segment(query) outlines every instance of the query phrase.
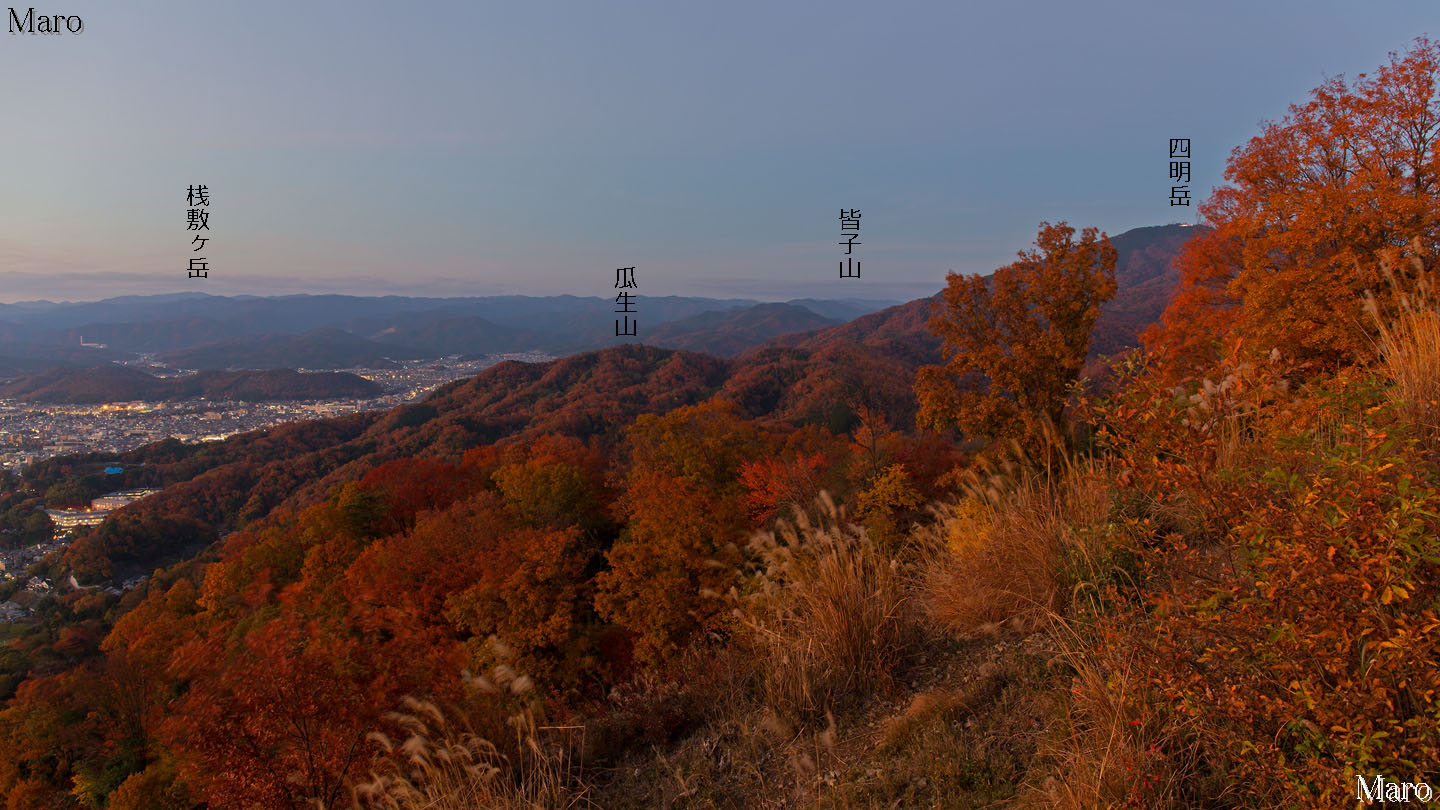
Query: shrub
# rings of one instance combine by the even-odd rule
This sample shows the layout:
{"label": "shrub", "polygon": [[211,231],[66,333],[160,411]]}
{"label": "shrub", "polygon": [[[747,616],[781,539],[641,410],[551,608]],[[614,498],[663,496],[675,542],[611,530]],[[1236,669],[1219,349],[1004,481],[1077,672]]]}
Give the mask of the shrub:
{"label": "shrub", "polygon": [[797,509],[793,522],[780,521],[775,531],[757,535],[748,546],[754,558],[736,614],[741,626],[742,643],[754,650],[766,704],[782,716],[815,721],[828,710],[887,685],[904,662],[910,622],[897,561],[880,551],[863,528],[851,524],[823,492],[813,515]]}
{"label": "shrub", "polygon": [[607,555],[608,569],[597,575],[595,605],[598,615],[634,634],[636,660],[654,671],[675,663],[685,648],[709,633],[726,630],[725,606],[716,600],[696,600],[700,591],[728,589],[739,552],[736,542],[752,530],[746,518],[745,488],[740,475],[745,462],[765,456],[769,437],[727,402],[714,399],[704,404],[679,408],[663,416],[641,415],[628,433],[632,459],[622,484],[619,508],[627,526]]}
{"label": "shrub", "polygon": [[1402,262],[1394,257],[1382,259],[1381,268],[1392,289],[1395,311],[1393,320],[1385,318],[1373,293],[1366,296],[1366,308],[1378,329],[1377,343],[1384,373],[1393,381],[1392,396],[1402,404],[1411,424],[1421,436],[1434,443],[1440,437],[1440,298],[1436,297],[1432,279],[1421,261],[1423,247],[1416,241],[1406,262],[1410,269],[1404,282],[1395,268]]}
{"label": "shrub", "polygon": [[112,810],[190,810],[195,804],[182,783],[177,781],[172,764],[165,760],[151,764],[142,771],[131,775],[108,796],[108,807]]}
{"label": "shrub", "polygon": [[937,626],[962,638],[987,634],[1007,624],[1020,629],[1034,629],[1066,609],[1075,587],[1100,575],[1111,553],[1106,521],[1110,498],[1097,463],[1072,463],[1050,475],[1013,466],[989,477],[975,476],[968,487],[969,494],[958,502],[936,508],[936,523],[919,534],[925,547],[920,568],[920,589],[926,613]]}
{"label": "shrub", "polygon": [[[1353,795],[1356,773],[1409,782],[1432,773],[1440,757],[1440,676],[1433,663],[1440,654],[1440,469],[1420,449],[1404,408],[1410,401],[1354,370],[1318,380],[1258,411],[1245,430],[1244,446],[1224,468],[1196,476],[1177,460],[1140,469],[1138,480],[1157,491],[1187,479],[1223,533],[1202,545],[1179,533],[1143,547],[1151,605],[1113,618],[1109,626],[1121,637],[1115,645],[1134,654],[1151,704],[1173,707],[1167,732],[1192,734],[1211,773],[1207,787],[1195,781],[1187,789],[1223,806],[1331,807]],[[1158,445],[1179,447],[1194,430],[1194,419],[1167,409],[1171,400],[1162,396],[1148,431]],[[1121,445],[1119,450],[1138,463],[1143,455]]]}
{"label": "shrub", "polygon": [[[541,731],[556,729],[540,725],[540,710],[532,680],[500,663],[485,677],[464,676],[475,704],[469,713],[448,713],[431,702],[406,697],[404,711],[392,713],[389,717],[407,736],[399,742],[379,730],[368,735],[382,752],[372,777],[351,789],[354,810],[469,810],[482,807],[497,810],[530,810],[537,807],[562,809],[579,805],[584,797],[570,766],[567,746],[551,744],[541,739]],[[494,724],[499,715],[513,731],[513,740]]]}
{"label": "shrub", "polygon": [[1057,622],[1055,634],[1066,648],[1063,657],[1074,669],[1068,709],[1060,717],[1056,735],[1042,755],[1048,766],[1031,778],[1025,805],[1063,810],[1095,810],[1099,808],[1130,808],[1192,810],[1202,807],[1191,787],[1200,768],[1196,738],[1191,727],[1175,718],[1144,677],[1145,670],[1131,649],[1117,649],[1117,635],[1096,638],[1084,637],[1070,625]]}

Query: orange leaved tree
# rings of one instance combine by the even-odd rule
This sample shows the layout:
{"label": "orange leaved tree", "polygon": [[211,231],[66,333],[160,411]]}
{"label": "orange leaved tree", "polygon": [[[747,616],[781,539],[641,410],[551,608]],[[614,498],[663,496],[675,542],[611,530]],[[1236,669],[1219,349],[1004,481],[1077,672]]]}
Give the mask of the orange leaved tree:
{"label": "orange leaved tree", "polygon": [[[1203,332],[1219,325],[1234,326],[1220,350],[1264,355],[1277,348],[1287,355],[1333,368],[1373,356],[1371,323],[1362,310],[1365,290],[1388,293],[1376,255],[1405,248],[1415,238],[1432,257],[1440,239],[1440,44],[1421,37],[1405,55],[1395,55],[1373,75],[1360,74],[1352,83],[1336,77],[1312,91],[1311,98],[1232,153],[1225,175],[1228,182],[1200,210],[1217,229],[1206,244],[1199,245],[1182,267],[1182,286],[1161,327],[1146,336],[1147,345],[1183,351]],[[1219,314],[1239,304],[1216,321],[1201,311]]]}
{"label": "orange leaved tree", "polygon": [[1020,253],[1017,261],[983,278],[949,273],[941,310],[929,326],[944,341],[945,364],[922,367],[916,380],[920,423],[939,429],[956,423],[970,435],[995,439],[1014,439],[1031,448],[1039,446],[1047,432],[1060,427],[1069,389],[1079,375],[1088,350],[1092,328],[1103,303],[1115,294],[1116,252],[1105,235],[1086,227],[1077,243],[1074,229],[1063,223],[1041,223],[1034,250]]}
{"label": "orange leaved tree", "polygon": [[625,529],[607,555],[609,568],[597,576],[596,608],[601,616],[635,634],[635,658],[648,666],[661,666],[694,640],[728,625],[729,605],[721,598],[702,598],[702,593],[723,594],[733,582],[735,566],[739,563],[739,546],[755,526],[747,517],[744,464],[773,453],[773,441],[730,402],[714,399],[697,405],[678,408],[662,416],[641,415],[627,433],[632,462],[622,485],[619,508],[626,521]]}

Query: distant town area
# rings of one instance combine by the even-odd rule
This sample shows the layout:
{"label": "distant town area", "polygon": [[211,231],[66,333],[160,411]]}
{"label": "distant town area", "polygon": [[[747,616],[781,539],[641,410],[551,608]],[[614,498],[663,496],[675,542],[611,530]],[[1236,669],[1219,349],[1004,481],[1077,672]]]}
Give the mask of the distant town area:
{"label": "distant town area", "polygon": [[[68,530],[78,527],[99,525],[112,511],[160,491],[152,487],[108,493],[92,500],[90,506],[84,509],[49,509],[45,510],[55,527],[57,540]],[[119,473],[121,468],[106,468],[106,473]]]}
{"label": "distant town area", "polygon": [[0,467],[17,472],[27,464],[60,455],[93,452],[121,452],[172,437],[183,442],[219,441],[233,435],[288,422],[338,416],[361,411],[385,409],[416,400],[444,384],[475,375],[505,359],[539,363],[553,356],[538,352],[489,355],[481,359],[444,358],[439,360],[403,361],[388,369],[354,368],[344,370],[377,383],[386,392],[377,397],[308,401],[240,402],[204,399],[175,402],[142,401],[86,405],[46,404],[0,399]]}
{"label": "distant town area", "polygon": [[[540,362],[554,358],[537,352],[492,355],[481,359],[446,358],[442,360],[408,361],[388,369],[345,369],[379,384],[386,393],[373,398],[293,402],[250,403],[225,401],[137,402],[84,405],[36,404],[0,399],[0,464],[16,473],[26,464],[59,455],[92,452],[120,452],[172,437],[183,442],[220,441],[228,436],[293,421],[337,416],[362,411],[389,408],[419,399],[443,384],[470,377],[504,360]],[[16,548],[0,548],[0,624],[30,619],[40,601],[60,587],[81,588],[75,581],[57,583],[30,568],[70,544],[76,529],[98,525],[114,511],[160,491],[150,488],[113,491],[92,499],[86,508],[44,510],[54,528],[47,539]],[[146,576],[140,575],[101,589],[117,595],[142,583]],[[118,466],[105,472],[120,473]]]}
{"label": "distant town area", "polygon": [[[45,576],[32,574],[26,570],[52,553],[63,550],[74,536],[74,528],[99,525],[111,512],[161,491],[152,487],[111,492],[93,499],[88,507],[83,509],[45,509],[54,525],[54,533],[48,541],[14,549],[0,548],[0,585],[18,579],[16,586],[7,588],[8,598],[0,601],[0,623],[20,621],[29,618],[39,600],[53,592],[56,585]],[[147,576],[139,575],[123,581],[119,586],[108,586],[102,590],[117,595],[144,582]],[[72,576],[69,585],[73,588],[81,588]]]}

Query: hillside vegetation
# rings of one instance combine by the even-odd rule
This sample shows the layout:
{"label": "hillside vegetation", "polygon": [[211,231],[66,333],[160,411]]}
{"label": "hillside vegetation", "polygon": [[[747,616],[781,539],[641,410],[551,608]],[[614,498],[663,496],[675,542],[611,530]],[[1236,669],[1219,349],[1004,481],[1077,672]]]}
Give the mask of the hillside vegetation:
{"label": "hillside vegetation", "polygon": [[[1366,78],[1332,81],[1240,149],[1174,268],[1180,289],[1139,350],[1111,359],[1101,379],[1080,377],[1126,265],[1115,243],[1094,229],[1042,222],[1033,247],[986,279],[951,275],[942,295],[724,359],[633,345],[544,364],[506,363],[391,413],[293,427],[202,450],[157,445],[143,473],[178,479],[44,564],[82,584],[51,598],[37,622],[10,627],[0,725],[0,794],[7,809],[573,808],[1327,808],[1355,806],[1356,779],[1440,782],[1440,309],[1433,261],[1440,244],[1440,45],[1423,39]],[[210,539],[203,555],[170,564],[121,597],[86,586]],[[42,465],[31,481],[60,487],[90,459]]]}

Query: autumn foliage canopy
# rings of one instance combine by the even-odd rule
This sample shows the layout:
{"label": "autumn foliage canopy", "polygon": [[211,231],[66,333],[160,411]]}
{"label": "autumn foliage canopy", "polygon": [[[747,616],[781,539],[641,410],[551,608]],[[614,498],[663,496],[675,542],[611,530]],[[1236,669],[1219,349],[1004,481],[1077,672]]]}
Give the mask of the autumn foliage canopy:
{"label": "autumn foliage canopy", "polygon": [[1070,387],[1079,376],[1102,303],[1114,296],[1116,252],[1106,237],[1093,228],[1084,229],[1077,243],[1074,229],[1064,224],[1041,223],[1033,251],[1020,253],[1019,259],[986,278],[949,273],[941,312],[931,321],[931,329],[944,340],[945,364],[922,367],[916,382],[921,422],[937,429],[957,423],[968,435],[997,439],[1017,439],[1033,447],[1060,427]]}
{"label": "autumn foliage canopy", "polygon": [[1440,43],[1422,38],[1404,55],[1392,55],[1388,64],[1348,82],[1337,76],[1314,90],[1308,103],[1293,105],[1288,115],[1233,152],[1225,173],[1227,182],[1199,209],[1216,230],[1189,242],[1180,261],[1181,287],[1159,325],[1147,334],[1147,345],[1165,352],[1171,373],[1194,370],[1207,359],[1266,356],[1272,349],[1331,369],[1372,356],[1373,327],[1361,308],[1366,289],[1387,297],[1389,289],[1379,269],[1380,253],[1406,251],[1416,240],[1425,254],[1434,257],[1440,238]]}

